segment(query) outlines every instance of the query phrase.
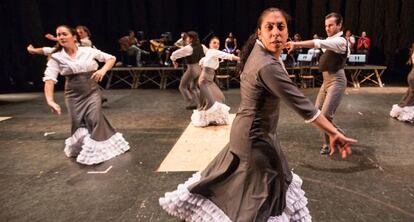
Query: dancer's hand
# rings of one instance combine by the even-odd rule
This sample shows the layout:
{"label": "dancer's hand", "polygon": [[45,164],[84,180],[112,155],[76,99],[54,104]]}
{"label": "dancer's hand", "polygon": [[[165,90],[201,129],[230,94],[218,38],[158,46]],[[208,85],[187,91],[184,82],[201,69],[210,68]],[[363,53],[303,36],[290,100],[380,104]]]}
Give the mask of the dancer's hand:
{"label": "dancer's hand", "polygon": [[103,81],[102,80],[106,73],[106,72],[101,69],[98,70],[92,74],[91,79],[92,79],[97,82]]}
{"label": "dancer's hand", "polygon": [[288,49],[288,54],[290,54],[295,48],[295,43],[292,41],[290,41],[286,43],[286,49]]}
{"label": "dancer's hand", "polygon": [[176,61],[172,61],[173,65],[174,68],[178,68],[178,63]]}
{"label": "dancer's hand", "polygon": [[344,136],[342,133],[338,132],[337,134],[331,135],[330,136],[330,153],[331,157],[335,152],[336,148],[336,146],[338,146],[340,154],[344,160],[348,155],[351,155],[352,151],[350,145],[353,144],[357,143],[357,140]]}
{"label": "dancer's hand", "polygon": [[30,44],[27,46],[27,50],[30,54],[34,54],[34,48],[32,44]]}
{"label": "dancer's hand", "polygon": [[53,101],[49,101],[51,102],[48,102],[48,104],[50,108],[53,113],[57,113],[59,116],[61,113],[61,109],[59,105]]}
{"label": "dancer's hand", "polygon": [[45,38],[46,38],[52,41],[57,41],[57,38],[51,34],[49,33],[48,32],[45,36]]}

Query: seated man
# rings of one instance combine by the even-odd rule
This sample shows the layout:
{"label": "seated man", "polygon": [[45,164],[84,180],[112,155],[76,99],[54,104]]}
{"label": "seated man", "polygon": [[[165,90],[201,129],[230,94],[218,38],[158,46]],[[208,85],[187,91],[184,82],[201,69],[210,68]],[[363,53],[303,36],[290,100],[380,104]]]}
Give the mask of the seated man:
{"label": "seated man", "polygon": [[141,58],[142,54],[148,54],[150,53],[144,50],[143,50],[138,47],[138,41],[135,35],[134,31],[130,30],[128,33],[128,35],[123,37],[118,40],[120,46],[120,50],[121,52],[125,52],[128,56],[132,56],[135,55],[135,58],[136,66],[140,67],[144,64],[142,64],[142,60]]}

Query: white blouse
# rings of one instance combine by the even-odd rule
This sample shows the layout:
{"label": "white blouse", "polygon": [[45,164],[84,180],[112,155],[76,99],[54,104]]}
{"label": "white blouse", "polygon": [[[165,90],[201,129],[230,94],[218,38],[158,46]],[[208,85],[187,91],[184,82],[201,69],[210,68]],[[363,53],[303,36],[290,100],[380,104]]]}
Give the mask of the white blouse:
{"label": "white blouse", "polygon": [[80,45],[84,47],[92,47],[92,41],[88,38],[90,37],[87,37],[80,39]]}
{"label": "white blouse", "polygon": [[105,62],[110,59],[115,59],[114,56],[94,48],[86,47],[78,47],[75,58],[71,58],[65,51],[64,49],[58,52],[51,54],[51,57],[47,63],[46,69],[44,73],[43,81],[50,80],[57,82],[57,78],[59,73],[64,76],[76,73],[80,73],[94,71],[98,70],[98,64],[96,60],[100,62]]}
{"label": "white blouse", "polygon": [[[176,61],[178,59],[192,55],[193,51],[193,46],[192,48],[191,44],[184,47],[173,52],[170,58],[172,61]],[[207,53],[208,49],[207,47],[202,44],[203,50],[205,55]]]}
{"label": "white blouse", "polygon": [[42,49],[43,55],[47,56],[51,54],[55,49],[54,47],[42,47]]}
{"label": "white blouse", "polygon": [[226,53],[216,49],[208,49],[207,53],[204,54],[206,54],[199,62],[199,64],[205,67],[208,67],[216,70],[219,66],[219,59],[232,60],[236,58],[237,57],[232,54]]}

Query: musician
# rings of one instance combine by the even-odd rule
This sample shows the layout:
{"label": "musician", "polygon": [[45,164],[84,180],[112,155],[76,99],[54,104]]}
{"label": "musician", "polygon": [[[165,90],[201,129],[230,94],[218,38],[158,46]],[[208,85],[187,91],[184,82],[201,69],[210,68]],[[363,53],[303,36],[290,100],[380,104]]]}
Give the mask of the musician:
{"label": "musician", "polygon": [[166,66],[170,65],[169,61],[171,53],[171,48],[172,50],[173,46],[169,46],[168,44],[171,37],[171,34],[168,32],[161,34],[161,38],[157,39],[154,39],[150,40],[150,45],[151,51],[157,54],[158,63],[161,65],[165,65]]}
{"label": "musician", "polygon": [[237,44],[237,40],[232,32],[229,32],[228,36],[225,41],[225,49],[223,51],[230,54],[238,55],[240,52],[241,51],[237,49],[238,45]]}
{"label": "musician", "polygon": [[138,47],[138,40],[135,36],[135,32],[132,30],[128,30],[128,35],[123,37],[118,40],[120,47],[120,51],[125,53],[130,56],[135,55],[136,61],[136,66],[139,67],[143,66],[141,56],[142,58],[142,54],[148,54],[150,53]]}
{"label": "musician", "polygon": [[360,54],[365,54],[366,56],[366,61],[368,61],[369,50],[371,45],[371,41],[369,37],[367,37],[367,35],[365,31],[364,30],[361,34],[361,36],[358,40],[357,45],[357,53]]}
{"label": "musician", "polygon": [[354,45],[355,47],[355,38],[352,34],[350,30],[346,30],[345,37],[345,38],[348,42],[349,47],[351,51],[352,54],[355,50]]}

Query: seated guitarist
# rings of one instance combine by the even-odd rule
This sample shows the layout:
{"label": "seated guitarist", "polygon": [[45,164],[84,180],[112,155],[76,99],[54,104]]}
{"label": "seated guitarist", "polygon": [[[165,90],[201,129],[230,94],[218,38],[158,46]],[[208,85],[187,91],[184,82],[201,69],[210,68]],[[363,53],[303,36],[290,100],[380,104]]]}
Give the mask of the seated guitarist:
{"label": "seated guitarist", "polygon": [[148,54],[150,53],[138,47],[138,41],[133,30],[129,30],[128,35],[123,37],[118,40],[118,42],[120,46],[120,51],[122,52],[126,52],[126,54],[130,56],[135,55],[136,59],[136,66],[140,67],[143,65],[142,62],[141,56],[144,52],[144,54]]}
{"label": "seated guitarist", "polygon": [[151,51],[157,54],[158,62],[160,65],[164,65],[166,66],[170,65],[169,60],[169,58],[171,54],[170,49],[172,47],[168,46],[167,45],[167,36],[164,34],[162,34],[160,39],[154,39],[150,40],[150,47]]}

